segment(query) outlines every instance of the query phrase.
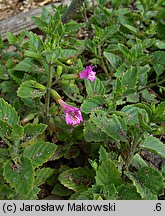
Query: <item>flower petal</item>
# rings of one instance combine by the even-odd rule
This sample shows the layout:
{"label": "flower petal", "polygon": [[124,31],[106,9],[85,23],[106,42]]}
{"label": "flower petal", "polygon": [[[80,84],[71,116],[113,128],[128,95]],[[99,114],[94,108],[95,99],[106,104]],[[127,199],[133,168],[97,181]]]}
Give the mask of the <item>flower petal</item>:
{"label": "flower petal", "polygon": [[96,76],[96,72],[91,71],[88,76],[88,79],[92,81],[93,83],[96,78],[95,74]]}

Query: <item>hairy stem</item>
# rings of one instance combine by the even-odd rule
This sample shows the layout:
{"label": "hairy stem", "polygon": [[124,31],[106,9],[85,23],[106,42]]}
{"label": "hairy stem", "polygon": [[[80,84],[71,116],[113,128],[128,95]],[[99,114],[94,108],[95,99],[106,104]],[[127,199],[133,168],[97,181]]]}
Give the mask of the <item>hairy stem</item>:
{"label": "hairy stem", "polygon": [[45,111],[47,117],[49,113],[50,96],[50,92],[52,80],[52,72],[51,63],[49,63],[48,66],[48,76],[47,89],[45,103]]}
{"label": "hairy stem", "polygon": [[104,60],[101,53],[101,49],[102,48],[98,47],[98,55],[101,62],[101,65],[106,75],[109,77],[109,75],[108,71],[104,62]]}
{"label": "hairy stem", "polygon": [[156,83],[151,83],[142,88],[137,91],[139,92],[145,90],[145,89],[153,87],[158,86],[163,83],[165,82],[165,79],[161,80],[160,82]]}

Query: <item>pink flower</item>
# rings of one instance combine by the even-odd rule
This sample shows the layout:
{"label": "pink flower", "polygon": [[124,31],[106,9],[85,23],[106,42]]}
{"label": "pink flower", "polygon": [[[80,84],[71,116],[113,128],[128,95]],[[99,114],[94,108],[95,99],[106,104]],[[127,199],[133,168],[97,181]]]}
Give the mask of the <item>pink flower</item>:
{"label": "pink flower", "polygon": [[65,119],[67,124],[69,124],[73,126],[80,124],[83,120],[82,115],[80,110],[82,109],[78,108],[77,108],[73,106],[69,105],[66,103],[61,99],[60,98],[59,104],[61,105],[62,109],[65,114]]}
{"label": "pink flower", "polygon": [[92,81],[93,83],[96,78],[95,74],[96,76],[96,71],[95,73],[92,69],[94,68],[90,66],[86,66],[86,68],[79,73],[80,77],[80,79],[86,79],[86,78]]}

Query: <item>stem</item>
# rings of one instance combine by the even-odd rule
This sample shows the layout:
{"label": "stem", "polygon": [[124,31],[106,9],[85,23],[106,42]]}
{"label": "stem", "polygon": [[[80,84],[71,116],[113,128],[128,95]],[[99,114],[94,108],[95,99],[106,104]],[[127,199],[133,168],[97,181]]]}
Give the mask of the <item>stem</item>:
{"label": "stem", "polygon": [[160,82],[156,83],[151,83],[140,89],[137,91],[139,92],[151,87],[157,86],[165,82],[165,79],[161,80]]}
{"label": "stem", "polygon": [[102,67],[106,75],[109,77],[109,74],[103,59],[101,53],[101,49],[102,48],[98,47],[98,55],[101,62]]}
{"label": "stem", "polygon": [[49,112],[50,97],[50,91],[52,80],[52,72],[51,63],[49,63],[48,66],[48,76],[47,89],[45,103],[45,111],[47,117]]}

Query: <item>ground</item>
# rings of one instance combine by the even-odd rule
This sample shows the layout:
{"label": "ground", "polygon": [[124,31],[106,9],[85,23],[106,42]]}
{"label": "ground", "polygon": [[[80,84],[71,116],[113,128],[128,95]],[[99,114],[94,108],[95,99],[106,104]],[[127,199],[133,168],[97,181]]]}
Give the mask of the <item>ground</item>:
{"label": "ground", "polygon": [[43,6],[50,3],[54,2],[58,2],[58,0],[0,0],[0,20],[2,20],[8,18],[17,14],[21,12],[26,12],[30,10],[34,9],[38,7]]}

